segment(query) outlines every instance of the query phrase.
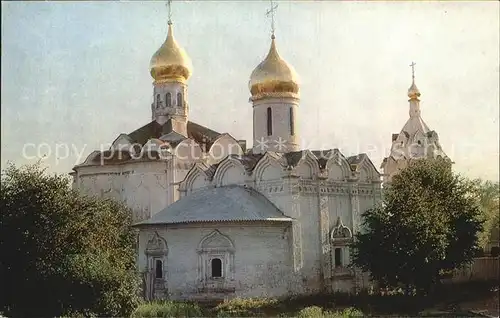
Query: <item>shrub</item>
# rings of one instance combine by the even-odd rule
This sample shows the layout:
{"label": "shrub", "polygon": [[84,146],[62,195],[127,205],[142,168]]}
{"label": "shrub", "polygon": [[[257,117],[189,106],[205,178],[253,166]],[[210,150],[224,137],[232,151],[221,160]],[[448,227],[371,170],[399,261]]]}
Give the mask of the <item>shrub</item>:
{"label": "shrub", "polygon": [[186,302],[162,301],[156,301],[142,304],[132,313],[131,318],[145,318],[168,317],[199,317],[204,316],[201,308],[197,304]]}

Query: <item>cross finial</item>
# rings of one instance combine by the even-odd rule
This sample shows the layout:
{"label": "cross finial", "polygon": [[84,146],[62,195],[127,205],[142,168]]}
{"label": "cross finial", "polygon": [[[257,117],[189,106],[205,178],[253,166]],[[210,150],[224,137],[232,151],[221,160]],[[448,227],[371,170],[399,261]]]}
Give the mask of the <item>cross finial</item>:
{"label": "cross finial", "polygon": [[171,25],[172,23],[171,19],[172,15],[171,4],[172,0],[167,0],[166,7],[167,5],[168,15],[168,24]]}
{"label": "cross finial", "polygon": [[274,39],[275,37],[275,13],[278,6],[278,4],[274,4],[273,1],[274,0],[270,0],[270,4],[271,6],[269,10],[267,10],[266,14],[267,16],[271,16],[271,38]]}
{"label": "cross finial", "polygon": [[416,63],[414,62],[413,61],[410,65],[410,66],[412,69],[412,81],[414,81],[415,77],[415,67]]}

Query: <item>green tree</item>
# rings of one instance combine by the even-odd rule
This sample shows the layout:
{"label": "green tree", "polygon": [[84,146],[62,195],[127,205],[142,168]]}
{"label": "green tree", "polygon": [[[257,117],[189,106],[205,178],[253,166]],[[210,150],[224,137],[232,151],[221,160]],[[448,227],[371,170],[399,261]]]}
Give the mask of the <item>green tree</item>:
{"label": "green tree", "polygon": [[482,227],[482,221],[473,183],[453,173],[449,162],[442,160],[415,160],[393,178],[391,185],[384,190],[383,205],[364,212],[364,232],[357,234],[353,246],[353,263],[360,268],[369,272],[372,278],[387,287],[405,286],[407,291],[414,288],[426,292],[439,281],[440,273],[451,270],[472,261],[478,250],[478,235]]}
{"label": "green tree", "polygon": [[494,182],[487,180],[475,179],[473,183],[475,191],[484,220],[483,229],[479,237],[480,247],[484,249],[491,240],[495,238],[498,239],[498,232],[500,227],[499,216],[499,212],[500,208],[499,204],[500,200],[500,185],[498,182]]}
{"label": "green tree", "polygon": [[1,288],[0,311],[9,316],[43,317],[78,313],[88,316],[128,316],[137,305],[139,282],[135,267],[135,233],[130,229],[131,215],[129,210],[121,204],[112,200],[84,196],[71,189],[68,178],[58,175],[49,175],[37,165],[18,168],[12,165],[2,173],[0,196],[0,276]]}

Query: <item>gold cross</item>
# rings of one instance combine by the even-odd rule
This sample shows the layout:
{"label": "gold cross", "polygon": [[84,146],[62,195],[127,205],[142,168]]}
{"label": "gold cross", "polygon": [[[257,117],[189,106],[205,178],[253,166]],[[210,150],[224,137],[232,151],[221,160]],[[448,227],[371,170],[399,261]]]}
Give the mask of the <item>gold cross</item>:
{"label": "gold cross", "polygon": [[169,25],[172,24],[171,18],[172,16],[171,4],[172,0],[167,0],[166,7],[167,5],[168,15],[168,23]]}
{"label": "gold cross", "polygon": [[416,79],[415,78],[415,67],[416,63],[414,62],[413,61],[410,65],[412,69],[412,80]]}
{"label": "gold cross", "polygon": [[270,0],[270,3],[271,7],[266,13],[267,16],[271,16],[271,27],[272,37],[274,40],[275,34],[275,13],[278,6],[278,4],[274,5],[273,2],[273,0]]}

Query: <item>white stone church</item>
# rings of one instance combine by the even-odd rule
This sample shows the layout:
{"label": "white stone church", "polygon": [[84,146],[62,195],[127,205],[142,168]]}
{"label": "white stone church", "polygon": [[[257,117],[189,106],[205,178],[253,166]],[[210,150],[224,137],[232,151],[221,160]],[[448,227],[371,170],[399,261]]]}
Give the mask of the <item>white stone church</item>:
{"label": "white stone church", "polygon": [[[245,140],[239,140],[227,133],[221,133],[189,120],[188,80],[192,72],[191,60],[174,38],[172,25],[169,21],[167,38],[151,59],[150,71],[153,78],[153,102],[151,106],[151,121],[132,132],[119,134],[108,151],[93,151],[83,163],[73,167],[74,187],[87,194],[115,198],[130,207],[139,232],[138,267],[143,275],[146,298],[195,299],[211,299],[260,296],[273,297],[339,290],[348,291],[366,286],[366,276],[350,267],[349,245],[355,232],[360,231],[360,214],[381,201],[381,176],[365,153],[346,158],[339,150],[301,150],[297,111],[300,106],[300,89],[298,77],[292,66],[279,56],[273,34],[267,56],[251,73],[249,84],[251,106],[253,110],[253,147],[248,149]],[[414,140],[430,141],[440,149],[436,134],[428,129],[420,117],[416,86],[410,88],[410,120],[400,134],[393,137],[393,150],[382,166],[388,176],[392,175],[408,155],[396,150]]]}

